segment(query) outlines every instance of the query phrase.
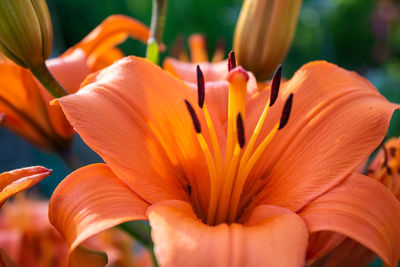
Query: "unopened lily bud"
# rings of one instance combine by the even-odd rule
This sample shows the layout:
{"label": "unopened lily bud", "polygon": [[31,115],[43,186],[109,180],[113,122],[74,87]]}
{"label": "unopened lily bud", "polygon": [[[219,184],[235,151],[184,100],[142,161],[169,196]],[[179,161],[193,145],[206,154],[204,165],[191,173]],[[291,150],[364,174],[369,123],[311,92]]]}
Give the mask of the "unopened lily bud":
{"label": "unopened lily bud", "polygon": [[2,0],[0,6],[0,51],[20,66],[31,69],[43,64],[50,54],[53,38],[51,21],[47,5],[45,0]]}
{"label": "unopened lily bud", "polygon": [[237,59],[239,65],[254,73],[258,80],[263,80],[267,79],[284,59],[289,49],[292,42],[297,24],[299,12],[301,7],[302,0],[244,0],[242,7],[236,26],[233,46]]}

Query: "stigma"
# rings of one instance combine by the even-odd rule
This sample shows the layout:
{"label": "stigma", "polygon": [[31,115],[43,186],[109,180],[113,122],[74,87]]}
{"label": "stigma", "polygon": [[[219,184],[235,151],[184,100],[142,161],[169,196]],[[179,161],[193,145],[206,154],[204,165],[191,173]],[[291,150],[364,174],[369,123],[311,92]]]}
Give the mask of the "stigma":
{"label": "stigma", "polygon": [[[277,133],[287,125],[290,115],[293,102],[293,94],[289,95],[284,104],[280,120],[276,121],[272,130],[261,138],[259,136],[270,108],[279,97],[279,91],[281,79],[281,65],[276,70],[271,83],[270,95],[254,129],[250,135],[246,137],[246,109],[247,83],[249,79],[248,73],[240,66],[236,66],[236,62],[234,52],[230,52],[228,60],[228,71],[227,80],[229,84],[227,131],[226,144],[220,144],[205,101],[206,96],[204,76],[199,66],[197,68],[198,106],[206,121],[206,127],[202,127],[192,104],[185,99],[185,103],[193,123],[197,138],[206,160],[210,182],[210,196],[205,221],[208,225],[214,225],[222,223],[234,223],[240,216],[239,205],[246,192],[242,192],[251,171],[267,150],[269,145]],[[211,146],[204,140],[204,130],[208,131],[211,141]],[[222,158],[221,146],[225,146],[225,154]]]}

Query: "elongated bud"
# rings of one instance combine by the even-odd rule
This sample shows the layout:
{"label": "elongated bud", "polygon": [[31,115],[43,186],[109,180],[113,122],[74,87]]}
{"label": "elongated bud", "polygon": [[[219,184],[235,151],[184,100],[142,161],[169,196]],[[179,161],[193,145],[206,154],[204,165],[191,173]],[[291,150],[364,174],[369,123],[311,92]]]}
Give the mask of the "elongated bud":
{"label": "elongated bud", "polygon": [[299,12],[301,7],[302,0],[244,0],[242,7],[236,26],[234,38],[233,48],[236,54],[237,62],[246,69],[254,73],[258,80],[263,80],[267,79],[284,59],[291,45],[297,24]]}
{"label": "elongated bud", "polygon": [[51,21],[47,5],[45,0],[2,0],[0,6],[0,51],[20,66],[31,69],[43,64],[50,54],[53,38]]}

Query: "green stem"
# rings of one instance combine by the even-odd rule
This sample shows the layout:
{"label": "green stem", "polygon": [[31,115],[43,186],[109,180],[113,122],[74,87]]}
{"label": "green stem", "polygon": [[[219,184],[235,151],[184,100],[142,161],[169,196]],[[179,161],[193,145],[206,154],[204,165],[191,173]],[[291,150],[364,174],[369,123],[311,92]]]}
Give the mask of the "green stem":
{"label": "green stem", "polygon": [[147,58],[156,64],[158,64],[159,58],[159,47],[162,43],[162,38],[164,30],[166,15],[167,4],[167,0],[153,0],[152,15],[151,24],[150,28],[151,34],[148,42],[146,54],[146,58]]}
{"label": "green stem", "polygon": [[155,256],[154,251],[153,252],[154,245],[151,239],[150,233],[150,229],[149,225],[141,221],[131,221],[133,222],[129,222],[123,223],[117,226],[120,229],[127,233],[141,244],[148,249],[151,254],[153,261],[155,267],[158,267],[158,263]]}
{"label": "green stem", "polygon": [[57,81],[50,72],[47,67],[45,63],[43,63],[37,67],[30,69],[32,73],[47,90],[54,98],[58,98],[63,96],[68,95],[68,93]]}

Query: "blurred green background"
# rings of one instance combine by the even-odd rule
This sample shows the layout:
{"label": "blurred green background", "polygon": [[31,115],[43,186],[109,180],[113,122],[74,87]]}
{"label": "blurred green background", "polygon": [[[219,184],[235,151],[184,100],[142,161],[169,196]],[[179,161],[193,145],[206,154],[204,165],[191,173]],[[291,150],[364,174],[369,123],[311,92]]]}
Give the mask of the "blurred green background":
{"label": "blurred green background", "polygon": [[[290,77],[300,66],[309,61],[323,59],[337,64],[342,67],[356,71],[372,82],[390,101],[400,103],[400,1],[354,0],[304,0],[294,41],[290,52],[283,65],[285,77]],[[151,0],[47,0],[49,5],[54,26],[55,43],[52,56],[56,56],[78,42],[104,19],[111,14],[124,14],[134,17],[149,26],[151,11]],[[192,33],[203,33],[207,36],[209,52],[213,51],[218,40],[222,38],[226,41],[227,52],[231,49],[235,23],[239,13],[242,0],[169,0],[164,42],[169,48],[180,33],[186,37]],[[70,172],[57,156],[47,154],[37,150],[5,129],[0,127],[0,172],[29,165],[43,165],[54,169],[54,174],[39,185],[42,194],[49,196],[57,184]],[[77,138],[74,148],[86,164],[101,160],[85,147],[82,141]],[[145,52],[145,45],[133,40],[129,40],[120,46],[125,53],[143,56]],[[394,114],[388,136],[400,135],[400,115]]]}

